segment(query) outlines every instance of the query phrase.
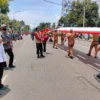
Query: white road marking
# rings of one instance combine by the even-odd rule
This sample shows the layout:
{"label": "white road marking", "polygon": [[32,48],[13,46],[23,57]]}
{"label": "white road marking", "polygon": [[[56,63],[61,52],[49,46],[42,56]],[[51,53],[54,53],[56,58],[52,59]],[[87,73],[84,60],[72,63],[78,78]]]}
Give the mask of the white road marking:
{"label": "white road marking", "polygon": [[87,58],[82,57],[84,56],[78,55],[77,56],[85,60]]}
{"label": "white road marking", "polygon": [[100,64],[96,63],[93,63],[96,65],[100,67]]}
{"label": "white road marking", "polygon": [[99,69],[98,69],[90,64],[86,64],[95,70],[99,72]]}
{"label": "white road marking", "polygon": [[5,75],[3,79],[2,78],[2,83],[4,83],[6,79],[8,76],[9,75]]}

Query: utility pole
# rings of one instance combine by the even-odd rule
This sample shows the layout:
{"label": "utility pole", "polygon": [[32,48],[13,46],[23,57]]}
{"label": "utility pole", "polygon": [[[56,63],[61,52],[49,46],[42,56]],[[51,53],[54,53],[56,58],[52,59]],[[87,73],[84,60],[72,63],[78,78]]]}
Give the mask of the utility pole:
{"label": "utility pole", "polygon": [[1,14],[1,7],[0,9],[0,25],[1,23],[2,18],[1,17],[2,17]]}
{"label": "utility pole", "polygon": [[83,4],[84,8],[83,19],[83,27],[85,27],[85,17],[86,11],[85,13],[86,10],[85,3],[86,5],[85,0],[84,1],[84,6]]}

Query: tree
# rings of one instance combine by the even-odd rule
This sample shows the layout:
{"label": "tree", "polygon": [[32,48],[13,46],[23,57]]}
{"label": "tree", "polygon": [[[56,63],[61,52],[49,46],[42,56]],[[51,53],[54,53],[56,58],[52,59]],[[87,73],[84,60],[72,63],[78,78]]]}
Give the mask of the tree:
{"label": "tree", "polygon": [[23,29],[24,32],[26,32],[30,30],[30,26],[28,25],[26,25]]}
{"label": "tree", "polygon": [[9,1],[13,1],[11,0],[0,0],[0,5],[1,13],[6,14],[9,12]]}
{"label": "tree", "polygon": [[0,27],[1,25],[1,24],[5,24],[9,25],[10,20],[8,16],[5,14],[1,14],[0,19]]}
{"label": "tree", "polygon": [[62,16],[61,19],[59,21],[60,23],[65,25],[66,26],[77,26],[82,27],[83,25],[83,19],[84,9],[83,9],[85,5],[86,10],[84,11],[86,11],[85,14],[85,26],[91,27],[96,26],[96,22],[95,21],[99,18],[98,9],[98,4],[95,2],[91,2],[91,0],[85,0],[85,2],[78,0],[77,1],[73,1],[72,6],[72,8],[64,19]]}
{"label": "tree", "polygon": [[44,23],[46,22],[41,22],[38,27],[39,27],[40,30],[47,28],[50,28],[51,27],[51,23],[50,22]]}

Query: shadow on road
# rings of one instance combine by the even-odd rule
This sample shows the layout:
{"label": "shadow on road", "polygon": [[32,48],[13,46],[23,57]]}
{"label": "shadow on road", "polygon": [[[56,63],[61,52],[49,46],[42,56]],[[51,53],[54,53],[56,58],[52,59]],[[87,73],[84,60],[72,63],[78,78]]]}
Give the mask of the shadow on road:
{"label": "shadow on road", "polygon": [[10,90],[8,86],[5,86],[6,89],[2,90],[0,90],[0,98],[1,98],[8,94],[11,90],[11,88]]}
{"label": "shadow on road", "polygon": [[[74,56],[76,57],[82,62],[88,65],[92,65],[95,69],[96,68],[100,70],[100,59],[98,57],[97,59],[92,57],[87,56],[86,54],[78,50],[74,49],[73,50]],[[67,52],[68,48],[67,46],[63,46],[59,45],[59,48]]]}

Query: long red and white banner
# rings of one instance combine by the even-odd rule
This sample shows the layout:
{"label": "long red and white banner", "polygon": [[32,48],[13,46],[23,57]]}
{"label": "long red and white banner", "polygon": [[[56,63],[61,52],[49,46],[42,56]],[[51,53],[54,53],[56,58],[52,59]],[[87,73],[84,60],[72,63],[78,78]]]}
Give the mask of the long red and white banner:
{"label": "long red and white banner", "polygon": [[72,30],[76,33],[89,34],[100,34],[100,28],[94,27],[63,27],[56,29],[60,32],[66,32],[67,33],[71,31],[69,30]]}

